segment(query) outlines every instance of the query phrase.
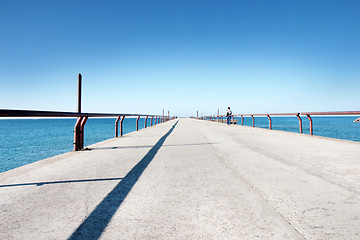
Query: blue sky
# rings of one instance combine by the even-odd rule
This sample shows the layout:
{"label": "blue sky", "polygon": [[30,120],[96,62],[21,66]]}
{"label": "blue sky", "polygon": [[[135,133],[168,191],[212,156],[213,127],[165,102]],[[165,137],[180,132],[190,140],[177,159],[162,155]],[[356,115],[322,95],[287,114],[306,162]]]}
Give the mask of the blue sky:
{"label": "blue sky", "polygon": [[161,114],[163,109],[179,116],[195,115],[197,110],[203,115],[216,114],[218,107],[223,113],[230,105],[235,113],[260,113],[353,110],[359,110],[360,68],[360,0],[282,0],[120,0],[116,1],[46,0],[0,0],[0,109],[26,109],[68,111],[77,111],[77,73],[83,73],[83,112],[108,112]]}

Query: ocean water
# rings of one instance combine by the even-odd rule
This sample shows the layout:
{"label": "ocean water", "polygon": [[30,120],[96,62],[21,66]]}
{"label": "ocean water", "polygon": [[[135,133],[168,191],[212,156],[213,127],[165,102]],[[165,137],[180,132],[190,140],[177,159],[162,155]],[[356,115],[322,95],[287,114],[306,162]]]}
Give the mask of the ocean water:
{"label": "ocean water", "polygon": [[[0,172],[2,172],[57,155],[68,152],[73,150],[73,146],[74,136],[73,132],[76,119],[0,119]],[[86,146],[115,137],[115,119],[109,118],[89,118],[85,126],[84,146]],[[123,133],[126,134],[136,130],[136,118],[125,118],[123,124]],[[139,118],[139,129],[144,128],[145,118]],[[148,117],[147,126],[150,126],[151,118]]]}
{"label": "ocean water", "polygon": [[[2,172],[73,150],[73,131],[76,119],[0,119],[0,172]],[[335,117],[312,117],[314,135],[360,142],[360,123],[352,122],[358,117],[350,116],[343,117],[337,116]],[[86,146],[115,137],[115,119],[109,118],[89,118],[85,127],[85,141],[84,145]],[[298,133],[299,129],[298,119],[295,117],[272,117],[272,121],[273,129]],[[123,133],[125,134],[136,130],[136,118],[125,118],[123,125],[124,127]],[[255,117],[255,126],[268,129],[268,117]],[[309,122],[306,116],[303,120],[303,134],[309,134]],[[252,117],[244,117],[244,126],[252,126]],[[145,119],[140,117],[139,124],[139,129],[144,128]],[[151,119],[149,117],[147,125],[150,126]],[[240,125],[242,118],[238,118]]]}

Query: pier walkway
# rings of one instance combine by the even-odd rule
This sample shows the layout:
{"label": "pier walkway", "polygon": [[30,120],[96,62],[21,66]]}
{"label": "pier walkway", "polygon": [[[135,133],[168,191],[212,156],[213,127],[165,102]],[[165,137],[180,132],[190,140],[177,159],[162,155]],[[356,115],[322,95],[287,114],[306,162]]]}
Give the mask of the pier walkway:
{"label": "pier walkway", "polygon": [[180,119],[171,121],[90,146],[88,150],[63,154],[0,174],[0,239],[217,239],[360,239],[360,143],[292,133],[233,125],[229,126],[221,123],[191,119]]}

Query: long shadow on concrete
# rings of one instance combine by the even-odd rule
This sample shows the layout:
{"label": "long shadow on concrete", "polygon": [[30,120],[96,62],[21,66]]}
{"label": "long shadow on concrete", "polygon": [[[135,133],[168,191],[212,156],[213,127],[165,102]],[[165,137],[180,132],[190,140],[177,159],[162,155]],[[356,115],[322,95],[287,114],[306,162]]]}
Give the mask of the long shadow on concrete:
{"label": "long shadow on concrete", "polygon": [[167,137],[169,136],[176,126],[178,122],[176,122],[172,127],[149,151],[141,160],[123,179],[103,200],[94,210],[84,221],[78,228],[69,238],[69,240],[88,239],[98,239],[101,235],[115,213],[118,209],[137,181],[143,172],[153,159],[159,150],[162,146]]}
{"label": "long shadow on concrete", "polygon": [[[126,149],[130,149],[145,148],[150,148],[154,146],[152,145],[146,145],[142,146],[128,146],[110,147],[97,147],[90,149],[86,149],[89,151],[106,150]],[[196,146],[205,145],[218,144],[216,143],[196,143],[194,144],[184,144],[166,145],[161,146],[164,147],[173,147],[190,146]]]}

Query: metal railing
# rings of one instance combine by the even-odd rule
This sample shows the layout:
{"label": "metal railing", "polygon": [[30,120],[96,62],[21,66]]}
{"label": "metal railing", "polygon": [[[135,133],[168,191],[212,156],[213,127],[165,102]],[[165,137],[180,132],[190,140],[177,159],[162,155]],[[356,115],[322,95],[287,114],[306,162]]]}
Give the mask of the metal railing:
{"label": "metal railing", "polygon": [[360,111],[338,111],[336,112],[302,112],[301,115],[306,115],[308,117],[310,126],[310,135],[313,135],[313,122],[311,116],[312,115],[360,115]]}
{"label": "metal railing", "polygon": [[[267,116],[269,120],[269,129],[272,130],[272,121],[271,116],[295,116],[298,118],[299,122],[299,132],[303,134],[303,126],[301,116],[306,116],[309,120],[310,130],[309,134],[313,136],[313,122],[311,116],[314,115],[323,115],[321,116],[328,115],[360,115],[360,111],[331,111],[329,112],[313,112],[291,113],[278,113],[256,114],[238,114],[232,115],[233,123],[235,123],[235,117],[241,117],[241,125],[245,124],[244,123],[244,116],[248,116],[252,117],[252,127],[255,127],[255,117],[253,116]],[[205,116],[201,118],[196,118],[202,120],[221,121],[222,123],[222,119],[226,116],[222,115],[213,115],[209,116]]]}
{"label": "metal railing", "polygon": [[84,149],[84,128],[87,121],[89,117],[117,117],[115,123],[115,137],[119,137],[119,120],[120,122],[120,136],[123,136],[123,122],[126,117],[136,117],[136,131],[140,130],[139,129],[139,121],[140,117],[145,117],[145,123],[144,128],[147,128],[147,119],[151,116],[151,126],[153,126],[153,121],[155,118],[154,125],[165,122],[171,119],[169,116],[158,115],[136,114],[112,113],[90,113],[68,112],[46,111],[20,110],[12,110],[0,109],[0,117],[76,117],[77,119],[76,123],[74,127],[74,151],[78,151]]}
{"label": "metal railing", "polygon": [[300,115],[300,113],[271,113],[267,114],[245,114],[235,115],[237,116],[241,116],[242,120],[241,125],[243,125],[244,117],[245,116],[251,116],[252,118],[252,127],[255,127],[255,120],[254,116],[267,116],[269,120],[269,129],[272,130],[272,121],[271,116],[295,116],[298,118],[299,122],[299,127],[300,133],[303,133],[302,126],[302,121]]}

